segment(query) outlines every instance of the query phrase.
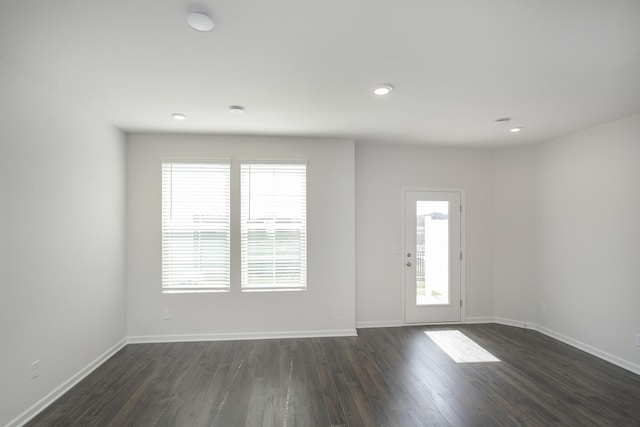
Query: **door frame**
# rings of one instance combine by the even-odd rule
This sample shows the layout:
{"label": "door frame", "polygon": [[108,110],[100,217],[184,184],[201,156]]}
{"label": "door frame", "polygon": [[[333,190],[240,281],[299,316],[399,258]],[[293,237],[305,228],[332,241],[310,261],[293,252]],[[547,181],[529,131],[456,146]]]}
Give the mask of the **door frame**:
{"label": "door frame", "polygon": [[406,290],[405,279],[405,259],[403,255],[399,259],[401,279],[401,312],[402,316],[401,323],[404,326],[410,325],[431,324],[458,324],[465,323],[466,315],[466,221],[466,198],[465,189],[460,187],[408,187],[402,186],[401,191],[401,251],[404,251],[406,247],[406,192],[456,192],[460,193],[460,199],[462,207],[462,211],[460,217],[460,249],[462,253],[462,258],[460,266],[460,297],[462,302],[460,316],[460,321],[448,322],[409,323],[406,322],[405,297]]}

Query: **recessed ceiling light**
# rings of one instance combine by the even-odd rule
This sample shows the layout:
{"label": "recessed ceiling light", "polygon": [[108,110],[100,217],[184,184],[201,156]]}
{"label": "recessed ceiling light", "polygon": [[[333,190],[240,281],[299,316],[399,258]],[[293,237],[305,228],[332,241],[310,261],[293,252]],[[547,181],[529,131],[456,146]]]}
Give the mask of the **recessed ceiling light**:
{"label": "recessed ceiling light", "polygon": [[523,127],[515,127],[510,129],[510,132],[515,133],[519,132],[523,130]]}
{"label": "recessed ceiling light", "polygon": [[172,113],[171,115],[174,119],[179,120],[184,120],[186,117],[187,116],[181,113]]}
{"label": "recessed ceiling light", "polygon": [[245,111],[243,106],[233,105],[229,107],[229,111],[231,114],[238,115],[244,114]]}
{"label": "recessed ceiling light", "polygon": [[494,121],[494,124],[503,124],[508,122],[512,120],[511,119],[510,117],[502,117],[504,118],[499,118]]}
{"label": "recessed ceiling light", "polygon": [[389,84],[379,84],[373,87],[373,93],[377,95],[382,96],[389,94],[393,89],[393,88],[394,87]]}
{"label": "recessed ceiling light", "polygon": [[187,22],[190,27],[198,31],[204,32],[211,31],[215,25],[212,19],[207,15],[203,13],[194,12],[187,15]]}

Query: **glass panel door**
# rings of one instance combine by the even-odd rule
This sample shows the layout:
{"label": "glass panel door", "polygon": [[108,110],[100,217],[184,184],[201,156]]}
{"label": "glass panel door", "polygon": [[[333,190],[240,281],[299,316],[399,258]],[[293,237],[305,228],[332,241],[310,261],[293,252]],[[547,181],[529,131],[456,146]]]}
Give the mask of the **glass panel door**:
{"label": "glass panel door", "polygon": [[405,275],[405,323],[421,323],[460,322],[461,315],[461,193],[454,191],[406,191],[404,195],[405,205],[405,257],[404,261]]}

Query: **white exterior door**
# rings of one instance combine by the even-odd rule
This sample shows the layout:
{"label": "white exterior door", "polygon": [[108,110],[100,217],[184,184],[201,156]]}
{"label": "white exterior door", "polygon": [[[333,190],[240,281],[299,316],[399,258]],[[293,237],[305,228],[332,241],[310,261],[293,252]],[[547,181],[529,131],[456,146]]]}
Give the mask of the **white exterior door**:
{"label": "white exterior door", "polygon": [[461,287],[462,254],[461,249],[461,191],[404,191],[405,231],[404,273],[405,323],[422,323],[461,322]]}

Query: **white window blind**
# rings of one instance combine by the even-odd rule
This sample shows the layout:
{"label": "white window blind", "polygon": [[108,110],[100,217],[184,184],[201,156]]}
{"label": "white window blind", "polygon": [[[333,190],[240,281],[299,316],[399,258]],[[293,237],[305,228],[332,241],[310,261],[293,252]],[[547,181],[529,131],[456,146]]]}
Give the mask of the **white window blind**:
{"label": "white window blind", "polygon": [[296,290],[306,290],[306,162],[289,163],[243,162],[241,166],[241,286],[243,291]]}
{"label": "white window blind", "polygon": [[199,291],[228,291],[230,284],[230,162],[203,162],[198,163],[176,162],[162,164],[162,292]]}

